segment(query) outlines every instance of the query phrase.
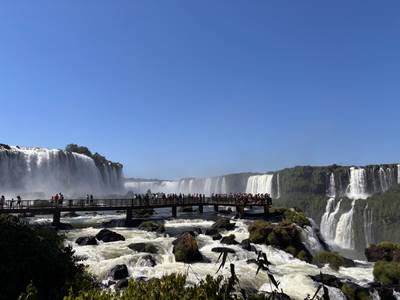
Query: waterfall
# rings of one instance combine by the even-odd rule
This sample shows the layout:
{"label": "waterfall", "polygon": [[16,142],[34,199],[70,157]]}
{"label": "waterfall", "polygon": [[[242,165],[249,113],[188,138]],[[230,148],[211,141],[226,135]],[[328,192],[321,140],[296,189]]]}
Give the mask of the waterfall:
{"label": "waterfall", "polygon": [[346,193],[347,197],[353,199],[365,199],[369,196],[368,195],[366,191],[367,186],[366,175],[365,169],[361,168],[350,167],[350,182],[347,188]]}
{"label": "waterfall", "polygon": [[335,198],[330,198],[329,200],[328,198],[326,209],[324,215],[322,216],[320,228],[321,233],[324,238],[327,242],[331,242],[335,239],[336,231],[337,224],[339,220],[338,216],[337,216],[339,212],[342,200],[339,200],[335,207]]}
{"label": "waterfall", "polygon": [[384,168],[380,167],[379,170],[379,176],[381,191],[384,192],[388,190],[389,188],[388,175],[387,177],[386,170]]}
{"label": "waterfall", "polygon": [[369,209],[368,204],[368,202],[364,208],[363,215],[364,230],[365,240],[366,246],[368,246],[372,243],[373,243],[372,231],[373,211],[372,209]]}
{"label": "waterfall", "polygon": [[277,173],[277,198],[278,200],[281,196],[280,187],[280,180],[279,173]]}
{"label": "waterfall", "polygon": [[355,200],[352,201],[351,209],[347,212],[342,214],[337,224],[335,237],[334,242],[335,244],[344,249],[354,249],[355,245],[354,236],[353,219]]}
{"label": "waterfall", "polygon": [[266,174],[262,175],[258,175],[250,176],[248,179],[246,189],[246,193],[256,194],[260,193],[264,194],[266,193],[271,194],[272,188],[272,184],[273,174]]}
{"label": "waterfall", "polygon": [[328,191],[328,197],[335,197],[336,195],[336,189],[334,173],[331,173],[330,178],[329,186]]}
{"label": "waterfall", "polygon": [[47,197],[58,192],[62,192],[66,195],[76,195],[89,193],[96,194],[100,194],[116,192],[120,191],[122,186],[122,168],[111,164],[97,166],[92,158],[82,154],[52,149],[16,147],[10,147],[10,149],[0,148],[0,186],[2,194],[11,194],[20,193],[28,195],[33,195],[38,192]]}
{"label": "waterfall", "polygon": [[398,164],[397,167],[397,183],[400,184],[400,164]]}

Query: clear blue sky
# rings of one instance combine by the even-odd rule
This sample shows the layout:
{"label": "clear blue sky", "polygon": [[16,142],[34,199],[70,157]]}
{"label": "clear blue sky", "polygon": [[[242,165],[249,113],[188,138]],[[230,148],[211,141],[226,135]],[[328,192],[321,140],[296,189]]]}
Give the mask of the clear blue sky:
{"label": "clear blue sky", "polygon": [[39,146],[61,148],[72,142],[84,145],[124,164],[126,176],[170,178],[215,175],[231,172],[272,170],[300,164],[360,164],[400,161],[400,1],[392,1],[120,1],[10,1],[0,2],[0,142],[16,145]]}

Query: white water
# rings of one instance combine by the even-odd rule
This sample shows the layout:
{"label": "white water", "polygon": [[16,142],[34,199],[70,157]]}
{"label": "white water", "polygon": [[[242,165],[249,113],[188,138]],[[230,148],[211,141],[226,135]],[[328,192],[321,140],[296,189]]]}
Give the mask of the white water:
{"label": "white water", "polygon": [[0,185],[2,194],[15,196],[15,193],[28,194],[32,195],[36,193],[46,196],[61,192],[67,195],[73,195],[100,194],[116,192],[121,190],[122,186],[122,170],[111,165],[103,165],[101,171],[92,159],[82,154],[67,152],[61,150],[38,148],[12,147],[11,150],[0,149]]}
{"label": "white water", "polygon": [[368,196],[367,191],[366,193],[367,188],[366,175],[365,169],[361,168],[350,167],[350,182],[347,188],[347,189],[346,193],[348,198],[355,199],[366,199]]}
{"label": "white water", "polygon": [[271,194],[272,192],[272,184],[273,174],[266,174],[262,175],[258,175],[250,176],[248,179],[246,189],[246,193],[256,194],[260,193],[264,194],[266,193]]}
{"label": "white water", "polygon": [[[172,251],[173,247],[172,242],[175,238],[150,232],[141,231],[136,229],[117,228],[111,229],[125,236],[125,241],[106,243],[101,242],[96,246],[79,246],[73,242],[77,237],[87,235],[94,235],[101,229],[91,228],[77,229],[66,233],[68,242],[72,245],[77,254],[88,258],[83,262],[88,266],[88,270],[101,280],[107,280],[109,270],[117,264],[126,264],[131,277],[158,277],[175,272],[187,273],[189,282],[194,283],[208,274],[215,275],[219,266],[217,259],[219,254],[211,251],[213,247],[227,246],[222,244],[218,241],[214,241],[208,236],[201,234],[196,237],[200,251],[206,259],[210,259],[210,263],[195,263],[190,265],[176,262]],[[320,270],[315,266],[294,258],[289,254],[266,245],[256,245],[256,247],[266,253],[269,260],[273,263],[271,270],[285,292],[294,299],[304,299],[308,294],[312,295],[318,287],[307,275],[318,275]],[[256,276],[257,265],[253,264],[246,264],[247,259],[256,258],[255,254],[242,249],[239,245],[229,245],[228,247],[235,250],[237,254],[229,254],[228,261],[234,263],[242,287],[248,287],[266,291],[270,291],[270,284],[267,275],[262,271]],[[363,267],[347,268],[342,268],[337,272],[325,266],[322,271],[336,276],[348,278],[359,284],[364,284],[373,280],[371,264]],[[156,245],[160,250],[159,254],[153,255],[157,263],[156,267],[151,267],[143,259],[144,253],[138,253],[131,250],[127,247],[130,243],[150,242]],[[166,230],[190,226],[204,228],[209,227],[213,222],[199,219],[190,220],[186,219],[178,219],[165,222]],[[236,227],[233,231],[224,231],[223,235],[235,234],[236,238],[239,242],[248,237],[248,223],[244,220],[234,220]],[[221,274],[229,278],[229,263],[216,275]],[[331,290],[330,295],[337,295],[337,291]]]}
{"label": "white water", "polygon": [[367,203],[364,209],[363,216],[364,231],[366,247],[373,243],[372,228],[373,214],[373,210],[369,208],[369,207]]}
{"label": "white water", "polygon": [[325,240],[329,243],[334,243],[334,241],[336,234],[336,229],[339,218],[338,214],[340,209],[340,207],[342,200],[339,200],[335,207],[335,198],[330,198],[327,202],[326,210],[321,220],[320,229],[321,233]]}
{"label": "white water", "polygon": [[384,192],[388,190],[393,184],[393,178],[392,169],[390,168],[379,167],[379,178],[380,182],[381,192]]}
{"label": "white water", "polygon": [[328,191],[328,197],[335,197],[336,195],[336,189],[334,173],[331,173],[330,178],[329,186]]}
{"label": "white water", "polygon": [[354,209],[355,201],[357,200],[353,200],[351,208],[348,212],[342,214],[337,224],[336,228],[336,232],[334,242],[335,244],[344,249],[354,249],[355,247],[354,235],[353,218]]}
{"label": "white water", "polygon": [[278,200],[281,196],[280,185],[280,177],[278,172],[277,175],[277,198]]}
{"label": "white water", "polygon": [[400,184],[400,164],[398,164],[397,167],[397,183]]}
{"label": "white water", "polygon": [[196,178],[182,179],[178,181],[134,181],[130,180],[125,182],[125,188],[127,191],[131,191],[135,193],[145,193],[149,190],[155,193],[159,192],[168,194],[173,193],[194,194],[199,193],[207,195],[216,194],[223,194],[228,193],[226,184],[226,180],[224,176],[217,176],[219,177]]}

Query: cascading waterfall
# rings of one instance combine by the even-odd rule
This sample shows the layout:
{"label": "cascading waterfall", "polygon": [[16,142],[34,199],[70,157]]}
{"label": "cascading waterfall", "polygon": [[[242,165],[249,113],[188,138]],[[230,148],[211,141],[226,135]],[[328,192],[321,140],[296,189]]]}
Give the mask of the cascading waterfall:
{"label": "cascading waterfall", "polygon": [[330,198],[327,203],[326,210],[323,216],[322,216],[320,228],[321,233],[325,240],[329,243],[333,243],[336,235],[336,231],[338,220],[339,222],[339,217],[338,215],[340,208],[342,200],[339,200],[335,207],[335,198]]}
{"label": "cascading waterfall", "polygon": [[400,184],[400,164],[398,164],[397,167],[397,183]]}
{"label": "cascading waterfall", "polygon": [[266,193],[271,194],[272,190],[272,184],[273,174],[266,174],[262,175],[258,175],[250,176],[248,179],[246,189],[246,193],[256,194],[260,193],[264,194]]}
{"label": "cascading waterfall", "polygon": [[277,198],[278,200],[281,196],[280,187],[280,180],[279,173],[277,173]]}
{"label": "cascading waterfall", "polygon": [[353,199],[365,199],[368,197],[367,190],[366,172],[364,168],[359,168],[351,167],[350,170],[350,182],[347,188],[346,193],[347,197]]}
{"label": "cascading waterfall", "polygon": [[368,203],[367,203],[364,209],[363,214],[363,218],[364,230],[365,240],[366,246],[369,246],[372,242],[373,244],[372,226],[373,216],[373,210],[369,208]]}
{"label": "cascading waterfall", "polygon": [[196,178],[182,179],[178,181],[134,181],[128,180],[125,184],[125,189],[131,191],[135,193],[144,193],[150,190],[155,193],[164,193],[168,194],[173,193],[194,194],[199,193],[207,195],[216,194],[222,194],[227,193],[226,179],[223,175],[218,177]]}
{"label": "cascading waterfall", "polygon": [[347,212],[342,214],[337,224],[336,228],[336,232],[334,242],[335,244],[344,249],[355,249],[354,233],[353,220],[354,208],[356,200],[353,200],[351,205],[351,209]]}
{"label": "cascading waterfall", "polygon": [[122,186],[122,168],[111,165],[96,166],[94,160],[86,155],[63,151],[39,148],[11,147],[8,149],[0,148],[0,188],[3,194],[9,194],[22,193],[30,195],[37,193],[42,193],[45,197],[58,192],[62,192],[66,195],[86,193],[99,194],[115,192],[120,191]]}
{"label": "cascading waterfall", "polygon": [[379,178],[380,182],[381,192],[384,192],[388,190],[393,184],[393,173],[391,168],[386,168],[380,167],[379,170]]}
{"label": "cascading waterfall", "polygon": [[328,197],[335,197],[336,195],[336,189],[334,173],[331,173],[330,178],[328,192]]}

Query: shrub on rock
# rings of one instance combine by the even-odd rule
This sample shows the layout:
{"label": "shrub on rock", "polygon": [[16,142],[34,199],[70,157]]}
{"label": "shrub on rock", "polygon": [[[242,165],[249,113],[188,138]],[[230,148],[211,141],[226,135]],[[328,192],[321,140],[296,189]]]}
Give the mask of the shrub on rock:
{"label": "shrub on rock", "polygon": [[165,232],[165,228],[163,224],[161,222],[153,221],[145,221],[141,223],[138,228],[141,230],[143,230],[153,232],[157,232],[162,233],[160,232]]}
{"label": "shrub on rock", "polygon": [[366,256],[368,261],[372,262],[381,261],[379,260],[388,261],[400,261],[400,244],[393,243],[391,242],[385,241],[378,244],[373,244],[366,248],[365,253]]}
{"label": "shrub on rock", "polygon": [[373,273],[375,281],[376,281],[386,286],[389,285],[396,285],[400,284],[400,262],[395,262],[379,261],[375,263]]}
{"label": "shrub on rock", "polygon": [[355,266],[354,262],[351,260],[343,257],[337,253],[335,252],[322,251],[316,255],[315,255],[313,259],[313,263],[321,267],[326,264],[328,264],[332,269],[337,270],[342,266],[347,267],[351,267]]}

